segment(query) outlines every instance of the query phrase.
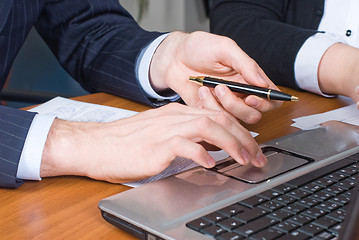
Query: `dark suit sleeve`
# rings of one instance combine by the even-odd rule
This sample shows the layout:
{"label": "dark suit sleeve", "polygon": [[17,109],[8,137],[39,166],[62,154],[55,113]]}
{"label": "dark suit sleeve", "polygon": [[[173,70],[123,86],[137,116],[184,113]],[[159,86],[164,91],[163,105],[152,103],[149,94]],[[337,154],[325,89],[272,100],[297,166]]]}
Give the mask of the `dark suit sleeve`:
{"label": "dark suit sleeve", "polygon": [[16,177],[18,166],[19,161],[26,137],[35,113],[31,112],[23,111],[2,106],[0,106],[0,137],[1,141],[0,146],[0,187],[15,188],[21,185],[24,182]]}
{"label": "dark suit sleeve", "polygon": [[229,37],[236,41],[239,46],[251,57],[256,60],[273,82],[279,85],[288,86],[294,88],[298,88],[295,81],[294,72],[294,64],[297,53],[305,41],[311,36],[317,32],[316,30],[321,18],[322,14],[319,10],[323,8],[323,1],[309,0],[294,1],[286,0],[213,0],[210,12],[210,26],[211,32]]}
{"label": "dark suit sleeve", "polygon": [[48,3],[36,25],[37,30],[49,46],[60,62],[69,73],[86,89],[91,92],[105,92],[121,96],[129,99],[147,104],[151,104],[140,85],[135,75],[136,62],[141,51],[151,42],[162,34],[157,32],[150,32],[142,30],[135,21],[120,5],[117,0],[62,0]]}

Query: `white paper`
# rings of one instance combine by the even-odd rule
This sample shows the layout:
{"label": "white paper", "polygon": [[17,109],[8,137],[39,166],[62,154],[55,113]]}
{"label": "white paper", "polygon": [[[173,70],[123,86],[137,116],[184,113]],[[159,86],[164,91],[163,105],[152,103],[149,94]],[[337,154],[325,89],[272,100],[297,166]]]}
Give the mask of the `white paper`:
{"label": "white paper", "polygon": [[[82,102],[60,97],[57,97],[43,104],[28,110],[42,114],[54,115],[58,118],[71,121],[96,122],[109,122],[129,117],[138,113],[136,112],[118,108]],[[188,159],[178,157],[173,160],[169,167],[157,175],[143,180],[124,184],[128,186],[137,187],[146,183],[154,181],[189,169],[198,166],[198,164]],[[210,152],[208,153],[217,161],[221,160],[229,156],[223,149],[222,151]],[[259,134],[253,133],[252,132],[253,137]]]}
{"label": "white paper", "polygon": [[296,118],[292,120],[296,123],[293,123],[291,126],[306,130],[314,128],[319,127],[321,123],[331,120],[336,120],[355,125],[359,125],[359,111],[356,106],[356,104],[353,104],[348,106],[337,109],[323,113],[307,116]]}

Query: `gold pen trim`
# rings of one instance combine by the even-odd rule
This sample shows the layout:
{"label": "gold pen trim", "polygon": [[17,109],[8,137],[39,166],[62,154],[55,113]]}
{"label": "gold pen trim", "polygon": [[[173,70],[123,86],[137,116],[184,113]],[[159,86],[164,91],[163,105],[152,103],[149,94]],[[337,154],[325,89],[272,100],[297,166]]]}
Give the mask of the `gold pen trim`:
{"label": "gold pen trim", "polygon": [[267,99],[270,100],[270,95],[271,89],[269,89],[267,93]]}
{"label": "gold pen trim", "polygon": [[204,77],[196,77],[190,76],[189,79],[190,80],[202,86],[203,86],[203,81]]}

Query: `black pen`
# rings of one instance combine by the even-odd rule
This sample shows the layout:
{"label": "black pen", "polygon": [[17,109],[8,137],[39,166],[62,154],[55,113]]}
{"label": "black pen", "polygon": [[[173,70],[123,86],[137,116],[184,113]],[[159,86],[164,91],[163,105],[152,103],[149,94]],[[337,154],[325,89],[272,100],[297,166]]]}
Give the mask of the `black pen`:
{"label": "black pen", "polygon": [[200,76],[194,77],[190,76],[189,80],[193,81],[201,85],[209,87],[215,87],[218,85],[222,84],[226,85],[229,89],[235,92],[252,95],[254,95],[272,100],[289,101],[299,101],[298,97],[293,96],[273,89],[264,88],[245,84],[223,80],[221,79],[204,76]]}

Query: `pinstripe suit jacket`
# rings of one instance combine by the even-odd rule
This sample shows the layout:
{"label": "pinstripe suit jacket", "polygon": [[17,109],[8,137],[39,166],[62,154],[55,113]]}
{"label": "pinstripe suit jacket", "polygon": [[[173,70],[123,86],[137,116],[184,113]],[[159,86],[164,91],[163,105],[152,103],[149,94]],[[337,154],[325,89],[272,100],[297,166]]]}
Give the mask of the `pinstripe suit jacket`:
{"label": "pinstripe suit jacket", "polygon": [[[118,0],[0,0],[0,90],[2,88],[11,66],[30,29],[34,26],[56,56],[65,69],[85,88],[89,91],[102,91],[118,95],[144,103],[151,104],[150,100],[146,97],[140,85],[136,79],[135,69],[137,59],[142,49],[161,34],[156,32],[148,32],[141,29],[127,12],[119,5]],[[35,113],[27,112],[0,106],[0,187],[17,187],[22,184],[22,180],[16,178],[18,163],[27,133]]]}
{"label": "pinstripe suit jacket", "polygon": [[257,61],[273,82],[279,85],[287,86],[298,89],[295,79],[294,68],[294,63],[298,52],[301,47],[308,38],[316,33],[324,11],[324,0],[211,0],[212,2],[210,13],[210,28],[213,33],[229,36],[251,57]]}

